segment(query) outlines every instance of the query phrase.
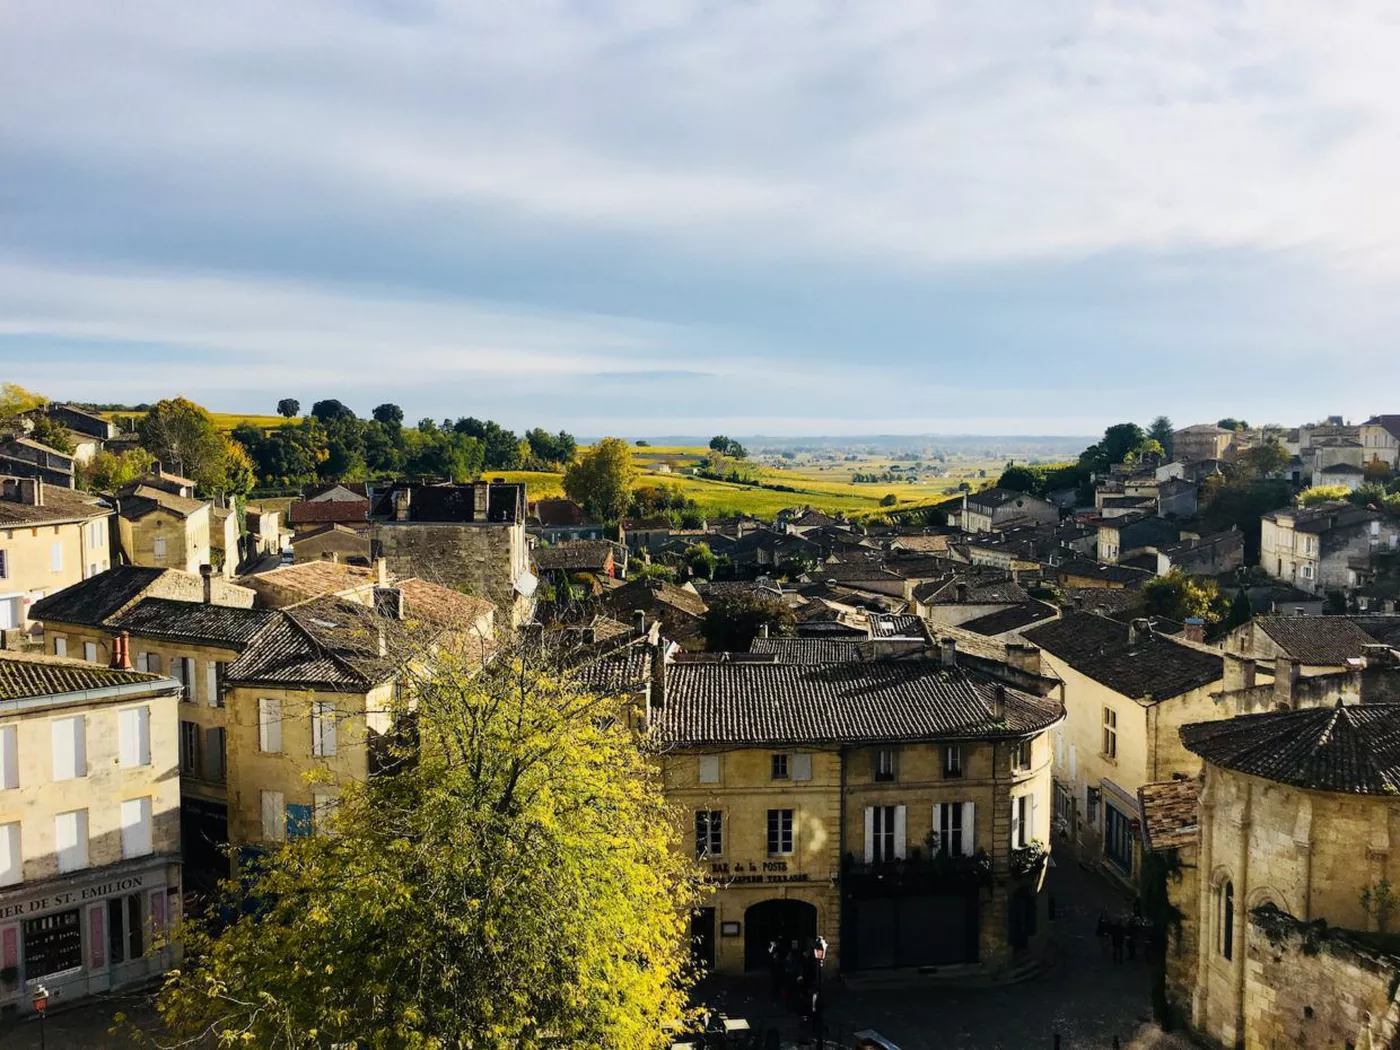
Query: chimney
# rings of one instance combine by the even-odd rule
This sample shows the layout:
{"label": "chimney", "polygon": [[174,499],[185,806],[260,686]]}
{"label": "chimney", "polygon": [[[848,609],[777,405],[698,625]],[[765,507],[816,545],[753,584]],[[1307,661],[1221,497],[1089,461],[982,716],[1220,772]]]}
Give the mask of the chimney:
{"label": "chimney", "polygon": [[767,639],[770,634],[769,624],[766,622],[759,626],[759,632],[758,636],[761,638]]}
{"label": "chimney", "polygon": [[212,587],[214,570],[211,564],[206,563],[200,565],[200,574],[202,581],[202,600],[204,604],[208,605],[213,603],[213,589]]}
{"label": "chimney", "polygon": [[652,646],[649,703],[650,710],[659,710],[664,709],[666,702],[666,651],[667,643],[664,639],[660,639]]}
{"label": "chimney", "polygon": [[129,633],[124,631],[113,639],[111,668],[115,670],[132,670],[129,654]]}
{"label": "chimney", "polygon": [[1005,709],[1006,691],[1005,686],[1001,684],[996,684],[994,691],[991,715],[993,720],[999,722],[1005,720]]}
{"label": "chimney", "polygon": [[1199,617],[1188,617],[1184,622],[1184,628],[1182,636],[1185,640],[1197,643],[1205,643],[1205,629],[1204,620]]}
{"label": "chimney", "polygon": [[639,609],[634,611],[633,616],[633,626],[635,635],[639,637],[645,636],[647,632],[647,619],[645,610]]}
{"label": "chimney", "polygon": [[1224,658],[1224,675],[1222,684],[1224,691],[1233,691],[1245,689],[1252,689],[1256,683],[1256,674],[1257,666],[1255,660],[1250,658],[1227,653]]}
{"label": "chimney", "polygon": [[472,520],[481,521],[487,520],[489,508],[489,483],[483,480],[472,482],[471,488],[472,500]]}
{"label": "chimney", "polygon": [[1275,658],[1274,694],[1275,700],[1286,703],[1292,699],[1294,688],[1299,678],[1299,665],[1297,661],[1280,656]]}
{"label": "chimney", "polygon": [[393,508],[393,520],[399,522],[410,521],[410,514],[412,490],[406,486],[395,489],[392,494]]}
{"label": "chimney", "polygon": [[374,559],[374,568],[376,576],[376,584],[380,587],[384,587],[388,585],[388,580],[387,559],[381,556]]}
{"label": "chimney", "polygon": [[957,666],[957,646],[956,639],[951,637],[944,637],[939,640],[941,665],[946,668],[953,668]]}
{"label": "chimney", "polygon": [[1026,642],[1016,643],[1012,642],[1006,645],[1007,664],[1015,670],[1028,675],[1039,677],[1043,675],[1042,652],[1038,646]]}
{"label": "chimney", "polygon": [[387,619],[404,620],[404,601],[402,589],[397,587],[375,586],[373,593],[374,608],[377,615]]}
{"label": "chimney", "polygon": [[961,604],[967,602],[969,590],[968,585],[964,582],[960,582],[955,585],[956,601]]}
{"label": "chimney", "polygon": [[1151,619],[1143,618],[1135,618],[1130,622],[1128,634],[1128,645],[1134,645],[1140,640],[1145,640],[1151,637],[1152,633]]}

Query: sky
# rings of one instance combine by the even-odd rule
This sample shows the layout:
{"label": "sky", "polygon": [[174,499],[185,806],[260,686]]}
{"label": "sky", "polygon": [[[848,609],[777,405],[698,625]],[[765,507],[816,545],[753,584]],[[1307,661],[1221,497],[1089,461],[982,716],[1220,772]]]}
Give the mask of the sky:
{"label": "sky", "polygon": [[63,399],[134,403],[182,393],[217,411],[271,412],[280,397],[339,398],[360,412],[393,400],[411,420],[471,415],[586,434],[1094,433],[1119,420],[1291,422],[1399,410],[1400,272],[1400,14],[1388,3],[1302,0],[1099,2],[604,0],[246,0],[218,5],[156,0],[10,0],[0,13],[0,377]]}

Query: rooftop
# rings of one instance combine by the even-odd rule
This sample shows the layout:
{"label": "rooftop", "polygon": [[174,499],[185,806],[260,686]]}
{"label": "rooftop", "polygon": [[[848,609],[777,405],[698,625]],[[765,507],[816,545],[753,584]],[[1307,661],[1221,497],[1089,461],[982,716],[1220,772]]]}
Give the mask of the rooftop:
{"label": "rooftop", "polygon": [[461,593],[445,586],[415,577],[402,580],[393,586],[402,592],[407,612],[410,618],[427,620],[441,625],[471,626],[495,611],[495,606],[490,601]]}
{"label": "rooftop", "polygon": [[1213,765],[1300,788],[1333,792],[1393,796],[1400,794],[1400,705],[1386,704],[1318,707],[1239,716],[1228,720],[1189,724],[1180,729],[1182,742],[1187,749]]}
{"label": "rooftop", "polygon": [[320,523],[366,522],[369,509],[369,501],[362,497],[345,499],[331,498],[294,501],[289,504],[287,512],[287,522],[296,525]]}
{"label": "rooftop", "polygon": [[43,503],[39,506],[29,505],[10,499],[0,499],[0,527],[31,526],[72,521],[81,521],[110,515],[113,509],[111,504],[94,495],[55,485],[46,485],[43,489]]}
{"label": "rooftop", "polygon": [[266,610],[248,609],[148,596],[107,624],[113,631],[127,631],[134,635],[182,640],[241,649],[263,629],[276,614]]}
{"label": "rooftop", "polygon": [[610,592],[604,601],[613,609],[630,611],[644,607],[645,603],[653,601],[665,604],[696,618],[703,616],[707,610],[707,605],[699,594],[683,587],[660,579],[638,579]]}
{"label": "rooftop", "polygon": [[374,585],[378,578],[376,569],[323,560],[276,567],[268,571],[241,578],[244,585],[256,587],[260,583],[268,583],[308,597],[332,594]]}
{"label": "rooftop", "polygon": [[981,634],[993,636],[1020,629],[1057,616],[1057,611],[1055,607],[1032,598],[1024,603],[990,613],[961,624],[962,628]]}
{"label": "rooftop", "polygon": [[578,540],[561,542],[554,546],[537,548],[533,553],[535,564],[542,572],[602,569],[610,558],[616,554],[616,546],[607,540]]}
{"label": "rooftop", "polygon": [[975,493],[968,493],[967,498],[967,505],[982,508],[993,509],[1008,505],[1020,506],[1029,500],[1037,503],[1044,502],[1027,492],[997,487]]}
{"label": "rooftop", "polygon": [[120,566],[97,574],[40,600],[31,606],[30,619],[103,627],[107,620],[141,595],[167,570],[153,567],[135,566]]}
{"label": "rooftop", "polygon": [[1149,631],[1134,632],[1126,623],[1089,613],[1075,613],[1061,619],[1025,630],[1023,637],[1069,665],[1074,670],[1127,697],[1148,703],[1163,701],[1222,679],[1224,658]]}
{"label": "rooftop", "polygon": [[1348,659],[1362,656],[1366,645],[1375,643],[1376,639],[1347,617],[1334,616],[1261,615],[1254,618],[1253,627],[1267,636],[1290,658],[1304,664],[1337,666],[1345,664]]}
{"label": "rooftop", "polygon": [[1139,803],[1142,812],[1144,847],[1152,852],[1196,845],[1199,832],[1197,807],[1200,791],[1200,782],[1193,778],[1144,784],[1138,790]]}
{"label": "rooftop", "polygon": [[755,638],[750,647],[751,653],[775,656],[780,663],[809,665],[862,660],[862,646],[868,646],[867,638],[857,635],[848,637],[781,637]]}
{"label": "rooftop", "polygon": [[154,689],[167,684],[173,689],[175,684],[159,674],[113,669],[85,661],[38,654],[23,654],[0,650],[0,702],[21,700],[110,688],[116,686],[149,685]]}
{"label": "rooftop", "polygon": [[182,517],[187,517],[209,505],[197,499],[183,497],[148,485],[138,485],[127,495],[122,496],[119,500],[119,511],[122,516],[128,518],[139,518],[158,508],[168,511]]}

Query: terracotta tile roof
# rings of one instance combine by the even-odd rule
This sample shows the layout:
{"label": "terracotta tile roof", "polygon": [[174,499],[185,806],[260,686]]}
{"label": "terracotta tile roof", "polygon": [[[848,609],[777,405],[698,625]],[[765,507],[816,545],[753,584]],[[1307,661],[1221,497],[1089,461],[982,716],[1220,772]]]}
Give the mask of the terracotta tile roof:
{"label": "terracotta tile roof", "polygon": [[495,605],[487,600],[463,594],[450,588],[415,577],[403,580],[393,585],[403,593],[407,614],[410,618],[423,618],[442,625],[469,626],[495,612]]}
{"label": "terracotta tile roof", "polygon": [[1062,709],[1055,702],[1002,687],[1004,719],[993,720],[994,695],[999,687],[964,669],[945,669],[936,661],[880,661],[860,663],[849,662],[806,666],[757,663],[679,664],[667,668],[666,701],[657,718],[657,734],[663,742],[684,746],[736,746],[1019,737],[1044,730],[1063,718]]}
{"label": "terracotta tile roof", "polygon": [[329,499],[327,500],[298,500],[290,503],[287,512],[287,521],[295,526],[316,523],[366,523],[370,504],[368,499],[339,500]]}
{"label": "terracotta tile roof", "polygon": [[137,518],[142,517],[158,508],[168,511],[182,517],[188,517],[208,505],[203,501],[184,497],[146,485],[137,485],[129,495],[125,495],[119,499],[119,513],[125,518]]}
{"label": "terracotta tile roof", "polygon": [[373,684],[356,668],[323,645],[301,624],[287,613],[278,613],[270,628],[257,637],[226,670],[225,678],[228,682],[359,691]]}
{"label": "terracotta tile roof", "polygon": [[1337,666],[1345,664],[1348,659],[1363,656],[1365,645],[1374,644],[1376,640],[1346,616],[1297,616],[1267,615],[1254,618],[1254,629],[1263,632],[1289,657],[1304,664]]}
{"label": "terracotta tile roof", "polygon": [[1208,762],[1224,768],[1305,789],[1361,794],[1393,796],[1400,793],[1400,704],[1385,704],[1309,708],[1239,716],[1228,720],[1189,724],[1179,730],[1184,747]]}
{"label": "terracotta tile roof", "polygon": [[610,592],[604,600],[610,609],[630,615],[635,609],[644,608],[652,601],[667,605],[689,616],[697,618],[702,617],[708,609],[705,601],[696,593],[670,582],[656,579],[639,579]]}
{"label": "terracotta tile roof", "polygon": [[269,611],[151,597],[145,598],[110,622],[109,628],[114,631],[128,631],[133,635],[193,641],[241,649],[275,618],[276,614]]}
{"label": "terracotta tile roof", "polygon": [[111,669],[95,663],[43,655],[0,652],[0,702],[107,688],[112,686],[149,684],[154,688],[166,682],[173,691],[175,684],[159,674]]}
{"label": "terracotta tile roof", "polygon": [[581,506],[575,501],[565,498],[541,498],[534,503],[532,514],[539,522],[542,527],[572,526],[584,524],[588,520]]}
{"label": "terracotta tile roof", "polygon": [[606,540],[578,540],[561,542],[554,546],[538,548],[532,553],[536,564],[542,572],[563,571],[602,570],[611,558],[616,556],[617,546]]}
{"label": "terracotta tile roof", "polygon": [[775,656],[779,662],[787,664],[808,665],[854,661],[862,659],[862,647],[868,647],[868,640],[858,635],[847,637],[785,637],[755,638],[750,647],[751,653]]}
{"label": "terracotta tile roof", "polygon": [[1137,790],[1142,817],[1145,849],[1157,851],[1193,846],[1198,842],[1199,831],[1197,806],[1200,790],[1200,781],[1194,778],[1144,784]]}
{"label": "terracotta tile roof", "polygon": [[43,506],[33,506],[6,499],[0,500],[0,527],[40,525],[92,519],[109,516],[113,511],[112,505],[99,497],[67,488],[49,485],[44,487]]}
{"label": "terracotta tile roof", "polygon": [[1143,632],[1130,643],[1130,626],[1109,618],[1087,613],[1078,613],[1026,630],[1022,637],[1062,660],[1078,672],[1127,697],[1150,703],[1160,702],[1223,678],[1223,657],[1185,645],[1155,633]]}
{"label": "terracotta tile roof", "polygon": [[30,619],[103,627],[107,619],[141,596],[167,569],[139,566],[120,566],[98,574],[39,600],[30,609]]}
{"label": "terracotta tile roof", "polygon": [[278,567],[243,579],[246,585],[252,586],[259,582],[267,582],[310,597],[332,594],[372,585],[377,581],[375,569],[322,560]]}

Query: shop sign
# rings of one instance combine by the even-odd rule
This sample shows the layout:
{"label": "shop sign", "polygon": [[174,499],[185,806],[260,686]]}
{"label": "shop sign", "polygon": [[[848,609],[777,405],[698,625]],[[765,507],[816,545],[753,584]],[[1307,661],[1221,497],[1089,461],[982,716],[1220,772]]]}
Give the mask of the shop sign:
{"label": "shop sign", "polygon": [[59,892],[10,904],[0,905],[0,920],[8,919],[66,907],[73,907],[85,902],[96,900],[142,888],[144,875],[132,875],[77,889]]}

